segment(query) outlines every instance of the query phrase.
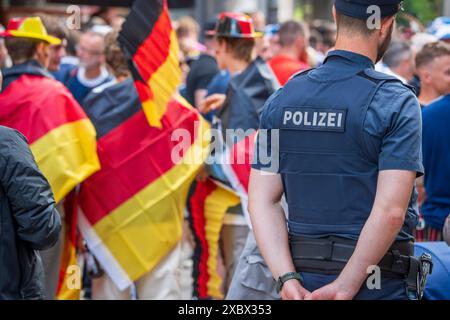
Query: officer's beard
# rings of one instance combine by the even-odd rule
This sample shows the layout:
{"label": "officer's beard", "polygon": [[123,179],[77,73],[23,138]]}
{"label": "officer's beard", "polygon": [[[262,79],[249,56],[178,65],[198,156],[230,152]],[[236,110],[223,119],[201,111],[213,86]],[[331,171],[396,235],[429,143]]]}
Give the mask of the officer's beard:
{"label": "officer's beard", "polygon": [[389,34],[386,38],[380,45],[378,49],[377,61],[376,61],[377,63],[382,60],[383,57],[388,49],[392,39],[394,24],[391,25],[388,35]]}

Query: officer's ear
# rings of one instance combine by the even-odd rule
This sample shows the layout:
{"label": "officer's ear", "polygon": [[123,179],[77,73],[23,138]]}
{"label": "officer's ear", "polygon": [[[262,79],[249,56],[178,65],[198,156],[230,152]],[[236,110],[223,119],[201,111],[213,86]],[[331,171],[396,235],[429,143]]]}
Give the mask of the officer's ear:
{"label": "officer's ear", "polygon": [[334,20],[334,21],[337,25],[336,9],[334,5],[333,4],[332,12]]}
{"label": "officer's ear", "polygon": [[395,22],[396,16],[392,16],[383,19],[381,25],[380,34],[382,38],[384,38],[389,37],[392,32],[393,31]]}

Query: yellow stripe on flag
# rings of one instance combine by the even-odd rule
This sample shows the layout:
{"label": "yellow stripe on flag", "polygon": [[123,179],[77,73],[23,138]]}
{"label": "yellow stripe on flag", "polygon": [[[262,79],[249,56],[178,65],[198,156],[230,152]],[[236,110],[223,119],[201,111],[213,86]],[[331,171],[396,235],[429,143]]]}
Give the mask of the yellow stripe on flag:
{"label": "yellow stripe on flag", "polygon": [[175,31],[172,31],[170,37],[170,47],[169,54],[166,60],[151,77],[148,83],[153,93],[153,99],[143,102],[142,107],[151,126],[162,128],[162,126],[160,121],[167,109],[167,105],[172,97],[181,81],[181,71],[179,65],[178,49],[178,44]]}
{"label": "yellow stripe on flag", "polygon": [[218,186],[206,199],[204,208],[206,224],[205,227],[205,234],[208,245],[208,252],[209,252],[207,264],[208,269],[208,273],[210,276],[207,286],[208,294],[211,297],[218,299],[223,299],[223,294],[221,290],[222,280],[217,271],[217,258],[219,254],[219,249],[218,251],[220,233],[223,225],[223,220],[226,213],[229,208],[237,206],[240,202],[240,198],[230,191]]}
{"label": "yellow stripe on flag", "polygon": [[[182,163],[175,166],[157,180],[142,190],[133,197],[100,221],[94,226],[94,230],[132,281],[136,280],[153,269],[175,246],[181,238],[184,211],[189,188],[199,169],[206,158],[208,151],[209,137],[205,137],[197,139],[187,152],[184,159],[196,159],[194,163]],[[204,126],[208,126],[205,121],[201,119],[202,125],[200,130],[204,130]]]}
{"label": "yellow stripe on flag", "polygon": [[62,261],[66,261],[67,265],[65,267],[66,272],[59,292],[58,291],[57,298],[59,300],[80,300],[81,289],[77,288],[69,288],[72,284],[72,279],[70,279],[71,275],[72,277],[75,275],[70,274],[70,268],[75,266],[79,266],[77,260],[76,248],[72,243],[68,243],[67,239],[64,247]]}
{"label": "yellow stripe on flag", "polygon": [[49,182],[54,194],[57,203],[61,201],[72,189],[101,168],[97,155],[96,144],[96,132],[91,122],[87,118],[79,121],[74,122],[63,125],[51,131],[31,145],[32,152],[40,169]]}

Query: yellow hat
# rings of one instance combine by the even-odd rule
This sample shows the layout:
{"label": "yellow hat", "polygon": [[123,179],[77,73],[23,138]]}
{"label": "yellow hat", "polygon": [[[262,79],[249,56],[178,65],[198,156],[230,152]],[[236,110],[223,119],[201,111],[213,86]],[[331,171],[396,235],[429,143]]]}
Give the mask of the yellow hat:
{"label": "yellow hat", "polygon": [[52,45],[57,45],[61,44],[61,40],[55,37],[48,35],[45,26],[44,26],[40,17],[28,17],[26,18],[14,18],[10,19],[6,31],[0,33],[0,37],[14,37],[34,39],[41,40],[46,42]]}

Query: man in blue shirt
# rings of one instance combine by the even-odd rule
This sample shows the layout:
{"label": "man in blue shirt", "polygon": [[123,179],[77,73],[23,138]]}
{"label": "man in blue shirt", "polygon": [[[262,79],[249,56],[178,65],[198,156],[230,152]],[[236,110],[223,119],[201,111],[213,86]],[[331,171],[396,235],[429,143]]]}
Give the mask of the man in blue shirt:
{"label": "man in blue shirt", "polygon": [[[383,56],[391,39],[396,14],[400,9],[400,0],[336,0],[334,11],[338,32],[335,51],[330,52],[322,67],[297,75],[269,99],[262,114],[255,161],[250,179],[249,196],[249,209],[257,242],[263,256],[277,282],[277,289],[283,299],[332,299],[414,299],[420,296],[417,279],[421,262],[413,257],[413,232],[418,219],[417,193],[414,187],[415,178],[423,174],[421,143],[421,116],[419,104],[411,88],[395,78],[375,71],[374,66]],[[368,28],[371,5],[378,5],[380,22],[378,27]],[[280,202],[284,192],[288,208],[287,224]],[[379,281],[378,286],[366,280],[372,272]],[[266,163],[261,155],[270,155],[272,162]]]}
{"label": "man in blue shirt", "polygon": [[433,241],[443,241],[442,233],[445,220],[450,214],[450,150],[449,146],[450,128],[450,94],[424,108],[423,113],[423,155],[425,171],[425,188],[427,197],[422,207],[422,213],[424,217],[426,226],[432,228],[429,233],[435,233]]}
{"label": "man in blue shirt", "polygon": [[113,80],[113,78],[109,73],[105,65],[105,56],[104,52],[105,48],[104,39],[104,35],[90,31],[81,36],[77,49],[77,53],[80,60],[80,66],[71,71],[64,84],[71,92],[80,105],[83,105],[84,100],[93,89]]}

